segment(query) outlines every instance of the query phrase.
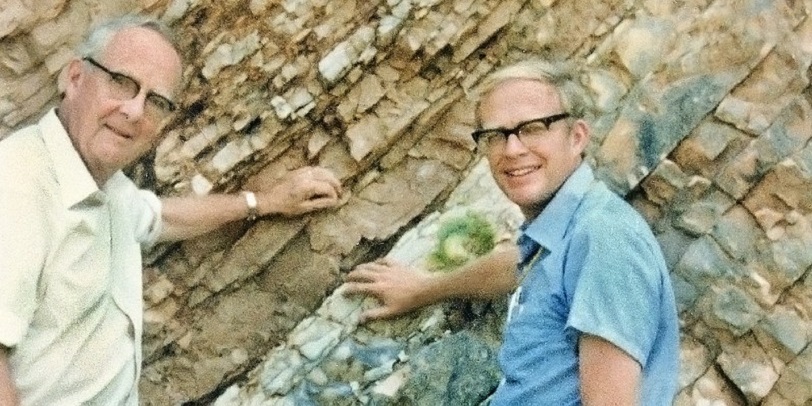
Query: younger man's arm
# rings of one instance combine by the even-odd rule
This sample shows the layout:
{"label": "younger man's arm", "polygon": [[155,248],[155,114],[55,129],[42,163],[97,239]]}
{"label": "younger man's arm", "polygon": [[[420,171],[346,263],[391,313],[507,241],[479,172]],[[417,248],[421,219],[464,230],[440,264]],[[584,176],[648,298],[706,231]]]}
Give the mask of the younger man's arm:
{"label": "younger man's arm", "polygon": [[380,306],[366,311],[361,317],[361,321],[389,318],[402,315],[428,305],[455,298],[490,299],[510,293],[517,286],[515,267],[518,256],[518,250],[514,244],[508,247],[498,248],[493,252],[470,263],[455,271],[446,273],[431,273],[424,270],[410,268],[386,259],[360,265],[346,276],[345,294],[363,294],[373,296],[380,302]]}

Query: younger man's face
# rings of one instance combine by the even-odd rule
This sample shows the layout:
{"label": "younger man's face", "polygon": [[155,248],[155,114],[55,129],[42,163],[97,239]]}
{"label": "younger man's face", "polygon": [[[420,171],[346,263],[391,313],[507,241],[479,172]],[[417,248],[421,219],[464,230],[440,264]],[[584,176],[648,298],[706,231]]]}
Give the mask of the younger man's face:
{"label": "younger man's face", "polygon": [[[552,123],[542,137],[535,137],[532,142],[522,142],[516,134],[511,134],[500,147],[488,148],[485,153],[493,176],[497,184],[510,200],[518,205],[529,219],[538,215],[558,189],[582,161],[581,155],[586,147],[589,137],[588,128],[584,122],[579,120],[572,124],[565,119]],[[532,80],[516,79],[501,83],[482,97],[477,114],[482,128],[512,128],[522,122],[550,116],[565,112],[556,88],[549,84]]]}

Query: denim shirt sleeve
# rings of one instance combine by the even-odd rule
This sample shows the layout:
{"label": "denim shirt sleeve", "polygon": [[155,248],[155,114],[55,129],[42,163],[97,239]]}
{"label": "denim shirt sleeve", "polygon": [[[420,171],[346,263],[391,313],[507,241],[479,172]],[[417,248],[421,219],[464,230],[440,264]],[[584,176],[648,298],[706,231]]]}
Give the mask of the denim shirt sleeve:
{"label": "denim shirt sleeve", "polygon": [[600,216],[592,216],[575,229],[566,254],[565,275],[565,289],[571,305],[566,327],[605,339],[622,349],[644,366],[655,340],[660,320],[660,305],[663,287],[660,268],[664,265],[658,251],[652,249],[649,230],[640,228],[639,222],[631,219],[627,222],[618,220],[615,214],[623,218],[623,213],[607,213]]}

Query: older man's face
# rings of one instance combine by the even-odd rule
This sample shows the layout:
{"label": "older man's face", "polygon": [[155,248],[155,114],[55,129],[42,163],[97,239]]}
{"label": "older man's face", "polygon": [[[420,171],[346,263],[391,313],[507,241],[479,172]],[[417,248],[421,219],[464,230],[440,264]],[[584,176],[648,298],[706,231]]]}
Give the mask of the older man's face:
{"label": "older man's face", "polygon": [[[166,114],[159,114],[176,96],[181,81],[181,60],[172,46],[154,31],[140,27],[124,29],[116,34],[101,55],[90,60],[75,60],[68,68],[64,99],[60,107],[60,116],[67,128],[72,141],[97,183],[102,184],[115,172],[129,165],[150,150],[160,140],[160,131],[165,123]],[[121,89],[132,88],[133,82],[140,88],[133,96]]]}

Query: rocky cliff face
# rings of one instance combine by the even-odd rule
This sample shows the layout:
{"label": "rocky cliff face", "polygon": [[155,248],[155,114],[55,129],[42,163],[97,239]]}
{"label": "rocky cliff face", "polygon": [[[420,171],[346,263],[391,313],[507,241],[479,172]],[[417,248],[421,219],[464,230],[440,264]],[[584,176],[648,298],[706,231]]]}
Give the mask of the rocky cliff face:
{"label": "rocky cliff face", "polygon": [[531,55],[573,59],[587,69],[583,79],[597,102],[590,158],[601,177],[645,214],[666,252],[678,297],[682,326],[681,406],[720,401],[730,404],[803,405],[812,400],[812,276],[812,163],[809,70],[812,59],[812,1],[713,0],[662,1],[646,0],[502,0],[273,1],[261,0],[134,0],[117,2],[48,0],[38,2],[10,1],[0,11],[0,135],[34,120],[56,97],[55,77],[86,27],[97,18],[133,11],[151,12],[172,22],[181,35],[187,64],[182,109],[157,151],[130,171],[140,183],[167,195],[247,189],[292,168],[315,163],[335,170],[350,193],[341,209],[297,219],[270,218],[232,226],[195,240],[155,249],[146,262],[143,403],[298,404],[480,404],[499,381],[494,359],[503,303],[450,303],[390,322],[358,326],[357,315],[364,302],[336,293],[342,274],[355,265],[387,254],[412,264],[425,265],[439,222],[472,210],[487,215],[502,239],[510,239],[521,218],[493,187],[468,135],[474,123],[468,94],[485,74],[505,63]]}

